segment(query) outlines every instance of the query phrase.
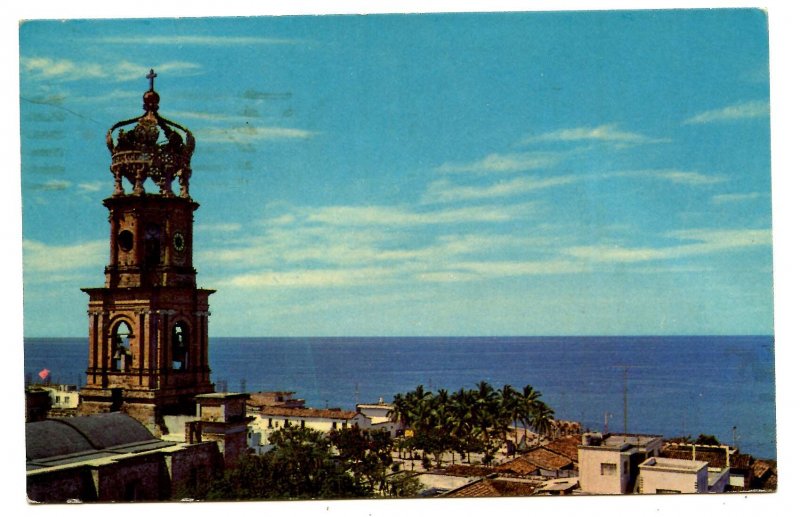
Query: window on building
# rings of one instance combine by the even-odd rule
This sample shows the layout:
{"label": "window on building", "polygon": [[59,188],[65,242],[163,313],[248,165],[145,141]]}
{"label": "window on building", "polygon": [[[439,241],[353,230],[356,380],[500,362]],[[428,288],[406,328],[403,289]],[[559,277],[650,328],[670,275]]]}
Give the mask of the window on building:
{"label": "window on building", "polygon": [[289,419],[285,419],[284,422],[284,427],[288,427],[289,425]]}
{"label": "window on building", "polygon": [[601,463],[601,475],[616,475],[617,473],[617,465],[614,463]]}
{"label": "window on building", "polygon": [[301,420],[300,425],[301,428],[305,428],[305,420]]}
{"label": "window on building", "polygon": [[273,426],[273,420],[274,419],[270,418],[268,420],[268,428],[272,428]]}
{"label": "window on building", "polygon": [[335,430],[337,429],[337,422],[333,421],[335,422],[332,422],[332,429]]}
{"label": "window on building", "polygon": [[55,398],[55,402],[58,403],[60,403],[60,396],[57,395]]}

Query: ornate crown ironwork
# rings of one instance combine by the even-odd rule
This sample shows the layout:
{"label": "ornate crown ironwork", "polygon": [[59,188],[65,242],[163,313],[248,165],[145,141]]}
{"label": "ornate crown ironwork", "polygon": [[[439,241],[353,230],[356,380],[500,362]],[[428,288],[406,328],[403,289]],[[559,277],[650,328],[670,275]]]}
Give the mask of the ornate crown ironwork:
{"label": "ornate crown ironwork", "polygon": [[[144,183],[149,177],[159,188],[159,193],[164,196],[173,196],[172,183],[174,179],[178,180],[180,188],[179,197],[189,197],[189,179],[191,175],[190,161],[195,147],[195,139],[189,130],[178,124],[162,117],[158,113],[160,97],[154,89],[154,78],[158,75],[151,69],[147,77],[150,82],[150,89],[143,94],[143,108],[146,112],[140,117],[119,122],[110,128],[106,136],[106,142],[112,157],[110,168],[115,180],[113,196],[125,195],[122,178],[127,179],[133,186],[132,195],[141,195],[145,193]],[[124,127],[136,124],[133,128],[126,131]],[[116,140],[112,133],[119,128]]]}

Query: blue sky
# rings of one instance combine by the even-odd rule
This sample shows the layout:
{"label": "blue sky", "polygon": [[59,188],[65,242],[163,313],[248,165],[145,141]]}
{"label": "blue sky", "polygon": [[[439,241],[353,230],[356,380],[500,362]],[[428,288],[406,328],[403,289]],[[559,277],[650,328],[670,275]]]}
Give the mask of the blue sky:
{"label": "blue sky", "polygon": [[27,22],[20,27],[20,96],[24,277],[24,331],[27,336],[84,336],[87,298],[78,288],[101,286],[108,255],[108,226],[102,201],[113,189],[104,134],[114,122],[140,115],[147,70],[155,68],[162,115],[192,129],[198,141],[193,161],[192,196],[202,205],[196,214],[195,257],[199,285],[219,290],[212,298],[211,335],[398,335],[771,334],[773,330],[769,67],[766,14],[757,10],[698,10],[690,11],[451,14]]}

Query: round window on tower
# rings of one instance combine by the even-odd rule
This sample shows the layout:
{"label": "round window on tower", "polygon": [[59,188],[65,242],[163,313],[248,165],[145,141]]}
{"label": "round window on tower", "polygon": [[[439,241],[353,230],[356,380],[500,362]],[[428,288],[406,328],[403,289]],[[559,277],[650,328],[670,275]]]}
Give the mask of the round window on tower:
{"label": "round window on tower", "polygon": [[119,233],[117,241],[120,249],[124,251],[130,251],[133,247],[134,237],[132,232],[128,230],[124,230]]}

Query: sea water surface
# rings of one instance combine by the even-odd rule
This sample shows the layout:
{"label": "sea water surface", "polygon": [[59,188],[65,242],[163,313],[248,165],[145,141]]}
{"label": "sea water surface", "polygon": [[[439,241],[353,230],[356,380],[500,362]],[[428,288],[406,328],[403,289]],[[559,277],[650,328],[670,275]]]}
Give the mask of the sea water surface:
{"label": "sea water surface", "polygon": [[[580,421],[587,428],[617,432],[659,434],[667,437],[706,434],[739,446],[743,452],[766,458],[776,458],[774,343],[773,336],[685,336],[627,337],[449,337],[211,338],[209,348],[213,382],[229,391],[293,391],[311,407],[338,407],[352,410],[357,402],[391,401],[394,396],[422,385],[428,390],[470,388],[485,380],[500,390],[506,383],[520,389],[529,384],[542,393],[542,399],[555,410],[557,418]],[[25,373],[27,381],[36,380],[38,372],[47,367],[53,383],[84,384],[88,350],[87,338],[25,338]]]}

